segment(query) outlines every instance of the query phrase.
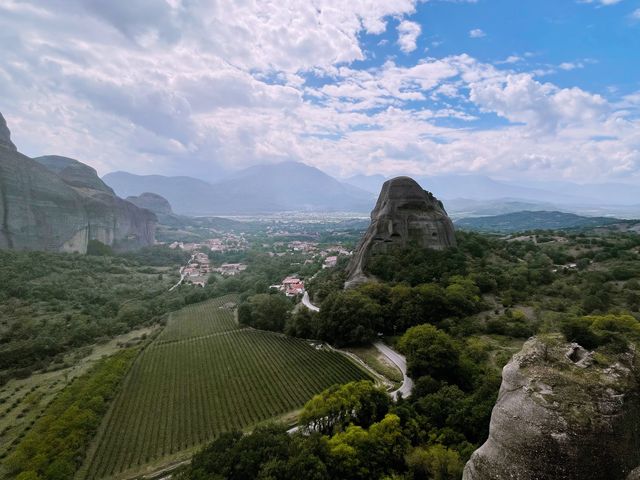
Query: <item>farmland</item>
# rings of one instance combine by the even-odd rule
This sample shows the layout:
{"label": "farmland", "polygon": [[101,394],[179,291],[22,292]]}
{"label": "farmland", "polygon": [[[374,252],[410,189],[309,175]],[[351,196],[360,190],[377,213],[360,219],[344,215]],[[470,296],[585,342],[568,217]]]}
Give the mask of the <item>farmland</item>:
{"label": "farmland", "polygon": [[116,478],[143,470],[145,465],[161,463],[183,458],[199,446],[213,439],[223,432],[235,429],[245,429],[264,421],[296,410],[314,395],[331,385],[369,377],[361,369],[341,354],[325,347],[317,348],[305,341],[274,333],[242,328],[235,323],[235,314],[230,305],[236,300],[232,295],[188,307],[172,314],[163,333],[138,357],[104,421],[81,473],[82,477],[91,479]]}

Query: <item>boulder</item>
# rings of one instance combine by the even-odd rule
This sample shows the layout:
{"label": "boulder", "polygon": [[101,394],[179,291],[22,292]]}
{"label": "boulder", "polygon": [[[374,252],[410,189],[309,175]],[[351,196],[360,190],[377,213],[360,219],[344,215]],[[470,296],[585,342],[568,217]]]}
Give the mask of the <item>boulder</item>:
{"label": "boulder", "polygon": [[347,288],[355,286],[368,280],[367,267],[372,256],[381,253],[389,253],[392,249],[413,246],[441,250],[456,245],[454,227],[441,202],[430,193],[422,189],[416,181],[408,177],[397,177],[384,183],[376,205],[371,214],[371,224],[360,242],[347,269]]}
{"label": "boulder", "polygon": [[498,398],[491,417],[489,438],[471,457],[464,470],[463,480],[511,479],[516,480],[547,480],[570,479],[591,480],[636,478],[637,472],[631,473],[640,463],[640,393],[636,352],[632,347],[627,353],[606,357],[600,353],[596,362],[592,353],[576,344],[566,344],[560,335],[531,338],[503,369],[503,379]]}

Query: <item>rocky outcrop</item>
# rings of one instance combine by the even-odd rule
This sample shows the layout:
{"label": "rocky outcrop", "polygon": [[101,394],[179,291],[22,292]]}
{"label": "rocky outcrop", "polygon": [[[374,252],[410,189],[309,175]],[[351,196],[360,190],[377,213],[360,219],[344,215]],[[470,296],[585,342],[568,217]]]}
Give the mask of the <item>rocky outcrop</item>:
{"label": "rocky outcrop", "polygon": [[15,146],[12,142],[10,136],[10,130],[9,130],[5,120],[0,112],[0,148],[4,147],[10,150],[16,150]]}
{"label": "rocky outcrop", "polygon": [[172,215],[173,213],[171,206],[167,199],[155,193],[145,192],[138,196],[130,196],[126,198],[126,200],[141,208],[144,208],[158,214]]}
{"label": "rocky outcrop", "polygon": [[155,244],[155,215],[117,197],[109,187],[100,180],[94,169],[75,160],[56,156],[41,157],[35,160],[20,154],[14,147],[4,120],[0,114],[0,248],[76,252],[85,253],[89,239],[96,239],[117,249],[130,249]]}
{"label": "rocky outcrop", "polygon": [[393,249],[414,246],[441,250],[456,245],[454,227],[441,202],[430,193],[422,189],[418,183],[409,177],[397,177],[384,183],[376,205],[371,214],[371,224],[357,248],[347,270],[348,279],[346,286],[348,288],[367,281],[367,266],[371,257],[380,253],[387,253]]}
{"label": "rocky outcrop", "polygon": [[530,339],[503,369],[503,378],[497,402],[492,412],[489,437],[485,444],[473,454],[465,468],[463,480],[511,479],[516,480],[547,480],[570,479],[590,480],[635,478],[630,472],[640,464],[640,390],[638,382],[638,368],[635,350],[611,357],[599,354],[595,362],[592,354],[576,344],[566,344],[560,336]]}
{"label": "rocky outcrop", "polygon": [[147,210],[139,208],[133,204],[116,196],[112,189],[101,180],[94,169],[74,159],[58,156],[43,156],[34,159],[51,171],[57,174],[64,182],[75,190],[82,199],[88,216],[88,238],[114,247],[118,250],[129,250],[151,245],[155,242],[155,226],[157,219],[153,213]]}

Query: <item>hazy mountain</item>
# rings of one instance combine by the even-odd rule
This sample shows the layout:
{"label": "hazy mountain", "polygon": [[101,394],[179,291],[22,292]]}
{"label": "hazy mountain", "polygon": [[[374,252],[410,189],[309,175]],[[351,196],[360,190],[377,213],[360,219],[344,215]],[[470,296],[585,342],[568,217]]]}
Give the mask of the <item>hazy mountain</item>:
{"label": "hazy mountain", "polygon": [[570,213],[554,211],[524,211],[500,215],[460,219],[455,222],[455,226],[463,229],[490,232],[509,233],[527,230],[558,230],[604,226],[623,222],[623,220],[606,217],[585,217]]}
{"label": "hazy mountain", "polygon": [[122,172],[110,173],[103,178],[119,195],[136,196],[144,192],[152,192],[167,198],[176,213],[195,215],[229,215],[271,213],[286,211],[343,211],[366,212],[371,210],[375,202],[375,196],[357,187],[340,182],[316,168],[295,162],[285,162],[280,164],[254,166],[236,173],[224,180],[213,184],[189,177],[140,176]]}
{"label": "hazy mountain", "polygon": [[595,200],[599,203],[604,203],[610,205],[631,205],[640,203],[640,186],[613,182],[609,183],[587,184],[579,184],[571,182],[562,181],[540,182],[531,181],[526,183],[527,185],[548,190],[559,191],[563,192],[568,195]]}
{"label": "hazy mountain", "polygon": [[560,209],[552,203],[544,202],[537,202],[506,198],[482,201],[465,198],[447,200],[445,206],[449,215],[453,218],[478,217],[485,216],[499,215],[524,211],[556,211]]}
{"label": "hazy mountain", "polygon": [[388,178],[382,175],[355,175],[344,180],[345,183],[355,186],[361,189],[377,195],[380,193],[382,185]]}

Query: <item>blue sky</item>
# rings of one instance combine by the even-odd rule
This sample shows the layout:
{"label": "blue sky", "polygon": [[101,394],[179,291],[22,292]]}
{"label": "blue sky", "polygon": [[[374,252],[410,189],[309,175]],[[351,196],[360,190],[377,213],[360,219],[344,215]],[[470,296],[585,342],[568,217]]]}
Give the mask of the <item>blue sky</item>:
{"label": "blue sky", "polygon": [[255,164],[296,159],[341,177],[357,174],[482,174],[510,180],[640,181],[640,0],[429,0],[271,0],[130,0],[121,3],[96,0],[0,0],[0,106],[20,150],[32,156],[48,153],[71,156],[92,165],[102,174],[115,170],[149,173],[194,175],[209,179]]}

